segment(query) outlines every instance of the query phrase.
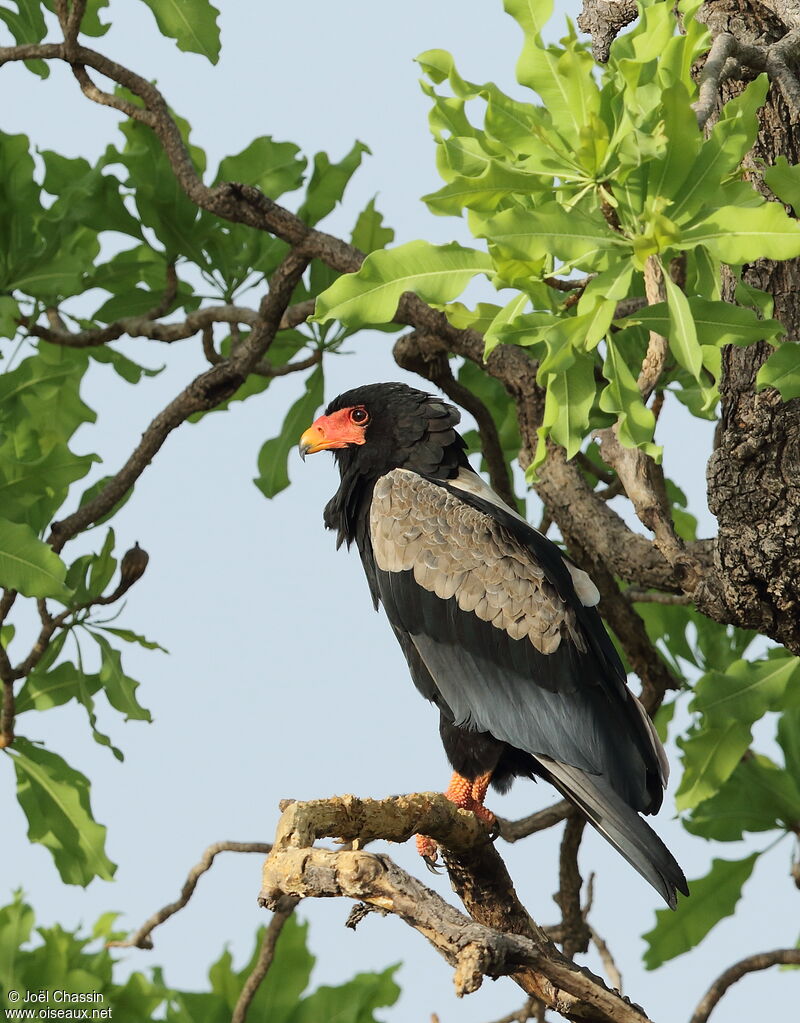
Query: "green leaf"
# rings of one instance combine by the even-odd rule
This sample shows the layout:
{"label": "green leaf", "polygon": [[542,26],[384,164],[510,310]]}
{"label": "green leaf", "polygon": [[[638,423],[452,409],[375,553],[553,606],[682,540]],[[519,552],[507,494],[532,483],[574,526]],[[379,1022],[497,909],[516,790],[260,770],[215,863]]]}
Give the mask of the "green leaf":
{"label": "green leaf", "polygon": [[4,295],[0,295],[0,337],[11,338],[15,337],[19,328],[18,321],[21,317],[21,311],[16,300],[10,296]]}
{"label": "green leaf", "polygon": [[745,832],[760,832],[777,829],[792,830],[800,824],[800,788],[790,772],[781,768],[765,756],[754,754],[741,761],[728,780],[715,795],[699,804],[683,822],[684,826],[690,833],[720,841],[736,841],[742,839]]}
{"label": "green leaf", "polygon": [[558,129],[573,140],[577,139],[583,126],[588,123],[589,113],[597,110],[599,103],[598,91],[592,76],[594,65],[590,56],[571,39],[569,50],[542,44],[541,33],[553,12],[552,0],[504,0],[504,8],[521,26],[525,35],[525,42],[517,67],[517,80],[538,93]]}
{"label": "green leaf", "polygon": [[662,266],[662,277],[666,289],[670,320],[669,343],[670,349],[680,365],[690,372],[695,379],[699,379],[702,368],[702,355],[690,306],[685,294],[671,279],[668,269]]}
{"label": "green leaf", "polygon": [[17,735],[14,745],[4,750],[12,759],[16,771],[18,800],[29,822],[28,836],[31,841],[44,844],[50,851],[64,883],[85,886],[96,877],[106,880],[112,880],[116,867],[105,854],[105,828],[93,819],[89,799],[89,781],[84,775],[70,767],[61,757]]}
{"label": "green leaf", "polygon": [[70,592],[65,585],[66,566],[50,547],[38,538],[30,527],[0,519],[0,586],[20,592],[25,596],[40,598],[53,597],[65,603],[69,598]]}
{"label": "green leaf", "polygon": [[[140,365],[107,344],[100,346],[92,347],[88,349],[89,356],[96,362],[110,365],[121,378],[132,384],[136,384],[144,377],[152,378],[160,374],[166,366],[151,368]],[[151,302],[154,296],[150,296]]]}
{"label": "green leaf", "polygon": [[15,987],[18,975],[21,946],[29,941],[35,920],[33,909],[22,901],[23,896],[21,891],[16,891],[12,903],[0,908],[0,989],[4,989],[4,993]]}
{"label": "green leaf", "polygon": [[686,173],[673,205],[668,211],[668,216],[677,222],[704,204],[716,204],[720,184],[733,172],[737,170],[742,160],[752,147],[758,130],[757,112],[765,99],[769,84],[767,75],[763,74],[746,86],[742,93],[728,102],[723,108],[720,118],[713,128],[710,136],[703,144],[698,155],[692,164],[685,164]]}
{"label": "green leaf", "polygon": [[657,910],[655,928],[643,936],[648,945],[643,961],[647,969],[653,969],[697,946],[719,921],[734,913],[744,884],[750,877],[759,853],[754,853],[740,861],[713,860],[710,872],[704,877],[689,882],[691,897],[680,902],[676,910]]}
{"label": "green leaf", "polygon": [[787,341],[780,345],[759,369],[756,379],[756,390],[762,390],[767,387],[775,387],[779,392],[783,400],[787,401],[800,396],[800,346],[795,342]]}
{"label": "green leaf", "polygon": [[19,692],[16,702],[17,715],[32,710],[42,711],[63,705],[73,699],[82,701],[82,686],[91,696],[101,688],[99,676],[84,676],[72,662],[63,662],[48,671],[38,666],[27,677],[25,683]]}
{"label": "green leaf", "polygon": [[331,163],[327,153],[321,152],[315,155],[313,174],[307,185],[306,197],[297,214],[305,223],[313,226],[330,213],[341,199],[352,175],[360,164],[363,153],[370,154],[369,148],[364,144],[357,141],[349,153],[338,163]]}
{"label": "green leaf", "polygon": [[[506,340],[506,329],[516,322],[529,302],[529,298],[525,293],[521,292],[512,299],[501,309],[497,312],[484,332],[484,359],[487,359],[495,347]],[[448,316],[452,323],[452,317]]]}
{"label": "green leaf", "polygon": [[138,702],[135,694],[140,684],[126,675],[122,668],[120,652],[114,649],[106,637],[89,629],[91,635],[99,645],[101,653],[101,666],[99,677],[106,696],[112,706],[125,715],[125,720],[139,720],[151,722],[152,717],[149,711]]}
{"label": "green leaf", "polygon": [[323,986],[301,1001],[296,1012],[292,1014],[291,1023],[318,1023],[323,1020],[338,1023],[376,1023],[374,1010],[394,1005],[400,994],[400,989],[393,978],[399,966],[393,966],[380,973],[368,973],[358,974],[350,981],[335,987]]}
{"label": "green leaf", "polygon": [[316,311],[312,321],[322,323],[338,320],[352,327],[391,322],[400,299],[405,292],[413,292],[429,303],[445,303],[457,297],[477,273],[492,274],[492,260],[484,253],[454,243],[438,246],[419,241],[413,241],[389,250],[377,251],[368,256],[357,273],[342,276],[317,298]]}
{"label": "green leaf", "polygon": [[609,385],[600,394],[599,405],[602,410],[616,415],[619,425],[618,434],[621,444],[630,447],[640,447],[655,457],[660,457],[660,448],[653,444],[653,436],[655,428],[655,419],[651,410],[643,404],[636,380],[621,353],[620,348],[624,340],[622,332],[607,341],[606,356],[603,367],[603,374]]}
{"label": "green leaf", "polygon": [[375,209],[375,197],[373,197],[359,215],[352,233],[351,242],[355,247],[368,254],[379,249],[383,249],[394,240],[395,234],[393,228],[383,226],[383,216]]}
{"label": "green leaf", "polygon": [[735,720],[730,720],[721,725],[704,729],[691,734],[686,738],[677,740],[683,752],[684,773],[675,798],[678,811],[690,809],[714,795],[730,777],[751,742],[751,726]]}
{"label": "green leaf", "polygon": [[521,260],[535,261],[551,255],[577,265],[586,266],[600,254],[630,247],[624,239],[613,232],[599,214],[591,216],[574,209],[569,211],[552,201],[534,210],[510,209],[483,220],[475,215],[473,219],[478,229],[475,234],[485,238],[502,253]]}
{"label": "green leaf", "polygon": [[43,531],[67,496],[70,484],[86,475],[94,462],[100,459],[95,455],[76,456],[64,443],[57,443],[45,454],[40,454],[39,445],[31,444],[26,453],[19,437],[16,443],[0,444],[0,504],[6,517],[14,522],[28,525],[37,533]]}
{"label": "green leaf", "polygon": [[293,404],[284,421],[280,435],[267,441],[262,447],[258,457],[259,476],[253,480],[255,484],[267,498],[271,498],[289,486],[287,462],[290,451],[297,446],[301,433],[310,424],[314,414],[323,401],[323,374],[321,366],[317,366],[306,380],[304,395]]}
{"label": "green leaf", "polygon": [[552,375],[548,378],[544,413],[542,425],[537,431],[539,438],[534,464],[538,466],[546,456],[545,440],[548,435],[566,450],[568,459],[572,459],[580,448],[589,426],[590,414],[593,406],[597,388],[594,375],[595,358],[580,355],[562,372]]}
{"label": "green leaf", "polygon": [[778,155],[773,166],[767,167],[764,171],[764,181],[780,200],[793,207],[796,216],[800,211],[800,166],[789,164],[787,158],[783,155]]}
{"label": "green leaf", "polygon": [[115,231],[126,234],[138,239],[142,238],[141,226],[126,208],[120,191],[121,183],[113,174],[103,174],[104,166],[102,159],[94,168],[83,158],[68,158],[51,151],[41,152],[45,167],[44,190],[58,198],[45,214],[48,220],[68,227],[73,224],[84,224],[96,231]]}
{"label": "green leaf", "polygon": [[220,34],[216,19],[220,12],[207,0],[143,0],[151,10],[162,34],[175,40],[180,50],[197,53],[204,56],[213,64],[217,63],[220,51]]}
{"label": "green leaf", "polygon": [[270,136],[262,136],[255,139],[239,154],[225,158],[221,161],[215,182],[240,182],[257,187],[267,196],[273,199],[301,187],[307,162],[300,154],[300,148],[289,142],[277,142]]}
{"label": "green leaf", "polygon": [[137,644],[145,649],[154,650],[158,650],[168,655],[169,651],[157,642],[149,640],[144,636],[129,629],[107,626],[93,626],[93,628],[109,633],[123,640],[124,642]]}
{"label": "green leaf", "polygon": [[766,202],[755,208],[727,205],[714,210],[711,214],[695,222],[680,234],[680,247],[687,248],[703,244],[715,259],[733,265],[737,265],[763,258],[778,260],[790,259],[800,255],[800,224],[786,213],[782,205],[776,202]]}
{"label": "green leaf", "polygon": [[761,718],[769,710],[778,709],[788,688],[800,684],[800,659],[784,652],[777,656],[756,662],[737,660],[724,672],[710,670],[698,681],[690,710],[703,713],[704,721],[715,727],[722,727],[734,721],[740,724],[750,725]]}
{"label": "green leaf", "polygon": [[[712,301],[692,295],[687,301],[699,344],[723,346],[728,344],[747,345],[759,340],[772,338],[785,331],[783,325],[775,319],[760,319],[753,309],[721,301]],[[671,323],[669,309],[665,303],[658,303],[638,311],[616,322],[622,327],[631,322],[643,323],[649,329],[666,336],[669,332]]]}
{"label": "green leaf", "polygon": [[783,710],[777,729],[777,740],[784,754],[785,766],[793,779],[800,779],[800,707],[794,707]]}

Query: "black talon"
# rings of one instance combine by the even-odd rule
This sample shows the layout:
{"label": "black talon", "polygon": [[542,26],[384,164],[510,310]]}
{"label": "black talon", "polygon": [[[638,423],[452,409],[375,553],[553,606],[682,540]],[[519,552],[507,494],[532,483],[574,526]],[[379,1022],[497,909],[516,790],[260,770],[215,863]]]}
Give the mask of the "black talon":
{"label": "black talon", "polygon": [[423,859],[428,870],[432,873],[438,875],[442,874],[442,868],[437,864],[437,860],[424,854]]}

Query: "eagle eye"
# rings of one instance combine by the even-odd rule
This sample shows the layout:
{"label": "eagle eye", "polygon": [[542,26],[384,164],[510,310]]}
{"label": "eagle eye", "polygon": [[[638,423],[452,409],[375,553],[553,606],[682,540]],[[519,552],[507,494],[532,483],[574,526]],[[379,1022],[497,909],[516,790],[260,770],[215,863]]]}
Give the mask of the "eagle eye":
{"label": "eagle eye", "polygon": [[369,420],[369,413],[362,407],[357,407],[350,410],[349,417],[351,422],[357,425],[365,425]]}

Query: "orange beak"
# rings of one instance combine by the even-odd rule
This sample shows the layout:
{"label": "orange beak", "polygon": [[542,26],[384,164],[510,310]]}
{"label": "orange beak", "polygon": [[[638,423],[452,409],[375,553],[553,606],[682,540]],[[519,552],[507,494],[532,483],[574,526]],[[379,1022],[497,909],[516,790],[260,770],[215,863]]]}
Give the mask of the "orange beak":
{"label": "orange beak", "polygon": [[337,446],[337,442],[326,438],[324,431],[315,423],[302,434],[299,445],[299,452],[302,459],[305,460],[306,455],[316,453],[322,450]]}

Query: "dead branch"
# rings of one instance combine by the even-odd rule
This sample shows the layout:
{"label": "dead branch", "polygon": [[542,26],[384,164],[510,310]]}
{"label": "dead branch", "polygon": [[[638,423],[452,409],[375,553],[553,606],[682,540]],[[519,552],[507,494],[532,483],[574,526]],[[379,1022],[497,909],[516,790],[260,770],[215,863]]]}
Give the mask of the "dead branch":
{"label": "dead branch", "polygon": [[200,860],[190,871],[177,900],[165,906],[147,919],[143,925],[126,940],[110,942],[108,947],[152,949],[153,943],[150,936],[153,930],[187,905],[194,892],[200,877],[212,867],[215,858],[219,853],[227,851],[235,852],[268,854],[272,847],[269,843],[250,842],[220,841],[209,846],[204,852]]}
{"label": "dead branch", "polygon": [[284,925],[292,914],[299,900],[286,896],[275,908],[273,917],[265,931],[263,940],[255,966],[246,981],[235,1006],[230,1023],[245,1023],[248,1011],[258,990],[273,962],[276,944]]}
{"label": "dead branch", "polygon": [[712,1011],[730,987],[749,973],[767,969],[775,965],[800,965],[800,948],[790,948],[755,954],[741,960],[723,972],[714,982],[703,997],[692,1015],[690,1023],[706,1023]]}
{"label": "dead branch", "polygon": [[[348,897],[395,914],[421,933],[454,968],[457,995],[476,991],[485,976],[509,975],[529,994],[537,996],[568,1019],[641,1023],[647,1018],[641,1010],[609,990],[598,977],[573,965],[556,949],[516,899],[511,883],[482,823],[470,813],[456,808],[443,795],[424,793],[378,801],[345,796],[305,803],[291,802],[280,820],[273,848],[264,866],[260,902],[270,908],[285,894],[300,897]],[[311,847],[317,837],[335,837],[361,844],[379,837],[394,841],[403,841],[415,833],[430,834],[443,848],[452,883],[473,917],[472,921],[385,857],[358,851],[337,852]]]}

